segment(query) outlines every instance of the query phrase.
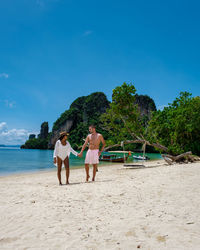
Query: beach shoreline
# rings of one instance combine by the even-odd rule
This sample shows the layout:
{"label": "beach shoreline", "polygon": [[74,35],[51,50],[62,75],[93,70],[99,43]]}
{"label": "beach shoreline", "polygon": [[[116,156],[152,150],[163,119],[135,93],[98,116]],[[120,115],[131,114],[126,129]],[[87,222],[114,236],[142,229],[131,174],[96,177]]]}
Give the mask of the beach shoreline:
{"label": "beach shoreline", "polygon": [[[56,167],[53,163],[51,168],[49,168],[32,170],[26,170],[18,172],[6,172],[0,173],[0,179],[6,177],[16,176],[25,175],[29,175],[41,173],[46,173],[50,172],[55,171],[57,167]],[[100,168],[106,166],[117,165],[124,164],[122,163],[104,162],[102,162],[97,166],[100,167]],[[72,166],[68,166],[70,167],[70,171],[77,169],[85,168],[84,164],[79,163],[81,164],[80,165]],[[145,160],[144,163],[146,163],[156,161],[161,161],[164,159],[160,158],[162,159],[155,159]],[[144,162],[142,160],[137,162],[136,161],[131,163],[130,162],[126,164],[140,164]],[[62,167],[62,171],[65,171],[64,167],[63,169]],[[92,167],[91,165],[90,167]]]}
{"label": "beach shoreline", "polygon": [[[77,168],[70,172],[70,185],[58,186],[56,171],[49,171],[0,177],[1,204],[0,209],[0,232],[0,249],[130,249],[199,249],[200,241],[199,237],[200,231],[199,213],[197,209],[200,205],[199,191],[200,162],[185,164],[177,164],[169,166],[162,160],[144,162],[145,167],[126,168],[121,164],[100,165],[95,182],[85,183],[85,168]],[[92,178],[92,167],[89,174]],[[64,182],[65,170],[62,176]]]}
{"label": "beach shoreline", "polygon": [[[31,170],[29,171],[25,170],[24,172],[13,172],[0,175],[0,179],[2,178],[11,177],[15,177],[15,176],[17,177],[25,175],[30,175],[30,176],[44,173],[44,174],[53,172],[57,170],[57,168],[58,167],[54,166],[51,168],[42,169],[38,170],[39,169],[35,170]],[[70,171],[72,171],[78,169],[84,169],[85,167],[83,163],[82,165],[76,166],[70,166]],[[107,164],[108,163],[103,163],[98,165],[98,169],[100,166],[100,168],[106,166],[106,167],[111,165],[115,165],[116,163],[111,163]],[[65,170],[66,169],[62,168],[62,172],[65,172]],[[117,164],[121,164],[119,163],[117,163]],[[92,167],[91,165],[90,167]]]}

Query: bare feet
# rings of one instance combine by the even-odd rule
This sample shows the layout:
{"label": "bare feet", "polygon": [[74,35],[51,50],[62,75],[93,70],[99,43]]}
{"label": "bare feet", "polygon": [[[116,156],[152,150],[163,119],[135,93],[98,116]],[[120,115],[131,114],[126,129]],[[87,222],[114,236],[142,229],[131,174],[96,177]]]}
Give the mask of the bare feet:
{"label": "bare feet", "polygon": [[62,186],[62,183],[60,181],[59,185]]}
{"label": "bare feet", "polygon": [[86,177],[86,181],[87,183],[90,177],[88,174]]}
{"label": "bare feet", "polygon": [[95,178],[93,176],[92,181],[95,181]]}
{"label": "bare feet", "polygon": [[68,182],[67,180],[66,185],[69,185],[69,181]]}

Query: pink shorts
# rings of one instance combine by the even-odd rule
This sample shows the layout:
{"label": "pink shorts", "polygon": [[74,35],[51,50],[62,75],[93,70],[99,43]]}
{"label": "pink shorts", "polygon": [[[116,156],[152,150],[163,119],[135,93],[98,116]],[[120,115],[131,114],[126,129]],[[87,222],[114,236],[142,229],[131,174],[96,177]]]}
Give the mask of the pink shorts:
{"label": "pink shorts", "polygon": [[89,149],[86,154],[85,160],[85,164],[98,164],[99,162],[99,158],[98,154],[99,150],[97,149],[91,150]]}

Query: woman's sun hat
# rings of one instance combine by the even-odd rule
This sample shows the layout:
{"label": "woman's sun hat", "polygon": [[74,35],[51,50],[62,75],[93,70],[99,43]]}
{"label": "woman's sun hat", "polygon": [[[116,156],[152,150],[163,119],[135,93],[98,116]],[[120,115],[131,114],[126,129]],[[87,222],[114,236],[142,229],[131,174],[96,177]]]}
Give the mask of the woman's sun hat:
{"label": "woman's sun hat", "polygon": [[69,133],[62,131],[64,132],[60,132],[59,139],[62,137],[70,135],[69,134]]}

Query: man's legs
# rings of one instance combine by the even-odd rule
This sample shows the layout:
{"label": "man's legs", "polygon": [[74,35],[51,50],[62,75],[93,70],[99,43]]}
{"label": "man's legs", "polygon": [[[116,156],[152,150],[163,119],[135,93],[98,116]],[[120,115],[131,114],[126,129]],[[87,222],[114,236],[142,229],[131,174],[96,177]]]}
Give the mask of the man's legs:
{"label": "man's legs", "polygon": [[89,164],[85,164],[86,177],[86,181],[87,183],[90,177],[89,174]]}
{"label": "man's legs", "polygon": [[62,161],[58,156],[57,158],[57,175],[59,182],[60,185],[62,185],[61,178],[61,173],[62,165]]}
{"label": "man's legs", "polygon": [[95,181],[95,179],[97,168],[97,164],[93,164],[93,176],[92,181]]}
{"label": "man's legs", "polygon": [[69,157],[67,156],[64,161],[65,168],[66,172],[66,184],[69,184]]}

